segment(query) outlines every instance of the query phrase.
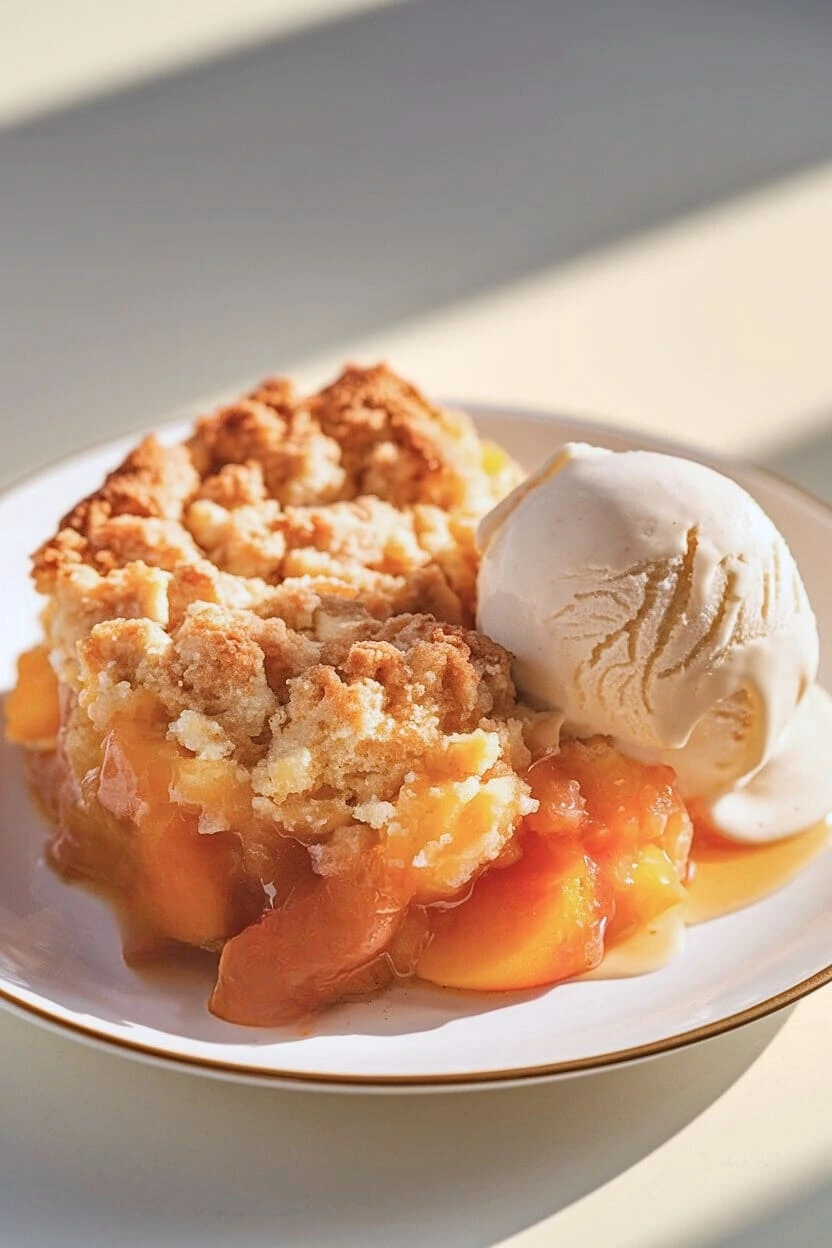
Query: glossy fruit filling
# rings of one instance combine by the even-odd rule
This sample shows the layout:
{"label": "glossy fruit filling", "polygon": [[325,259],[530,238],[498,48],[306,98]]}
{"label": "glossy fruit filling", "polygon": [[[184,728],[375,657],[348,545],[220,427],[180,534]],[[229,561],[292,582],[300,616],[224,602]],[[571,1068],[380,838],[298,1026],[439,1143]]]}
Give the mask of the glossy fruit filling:
{"label": "glossy fruit filling", "polygon": [[530,989],[582,974],[600,964],[608,944],[622,939],[681,901],[693,830],[668,768],[644,766],[621,755],[602,739],[567,742],[559,753],[535,762],[528,776],[540,809],[525,819],[516,839],[516,861],[483,874],[464,903],[431,915],[431,939],[416,968],[420,977],[445,986],[483,991]]}
{"label": "glossy fruit filling", "polygon": [[[58,734],[57,686],[41,650],[21,662],[19,691],[7,704],[7,730],[12,738],[40,748],[32,757],[56,827],[50,857],[63,875],[88,881],[115,898],[123,918],[127,959],[159,956],[177,943],[221,951],[212,1010],[231,1022],[263,1026],[310,1014],[331,1003],[377,990],[397,977],[413,976],[452,988],[485,991],[531,990],[596,968],[608,948],[683,900],[693,828],[668,768],[647,766],[619,755],[604,739],[566,742],[558,754],[536,760],[527,776],[539,808],[524,819],[499,859],[459,892],[440,871],[426,874],[404,865],[412,856],[392,853],[382,834],[346,869],[318,875],[308,849],[256,814],[246,774],[230,760],[200,761],[166,737],[166,726],[151,698],[136,696],[100,737],[84,738],[70,697],[63,696],[63,726]],[[450,827],[463,855],[467,838],[478,837],[488,807],[458,811],[445,800],[443,788],[412,782],[414,811],[434,836]]]}

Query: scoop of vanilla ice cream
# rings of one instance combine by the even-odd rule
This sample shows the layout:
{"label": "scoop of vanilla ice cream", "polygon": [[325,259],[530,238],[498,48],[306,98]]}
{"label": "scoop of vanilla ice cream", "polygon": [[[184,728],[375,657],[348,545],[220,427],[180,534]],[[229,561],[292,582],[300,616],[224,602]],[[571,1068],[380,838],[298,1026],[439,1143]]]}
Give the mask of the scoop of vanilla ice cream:
{"label": "scoop of vanilla ice cream", "polygon": [[609,734],[621,749],[643,759],[670,763],[685,797],[715,800],[762,769],[817,674],[818,652],[817,627],[800,575],[786,542],[762,509],[737,483],[698,463],[649,451],[616,453],[582,444],[567,444],[480,522],[478,537],[482,558],[478,587],[478,626],[514,654],[516,685],[535,705],[560,709],[568,734]]}

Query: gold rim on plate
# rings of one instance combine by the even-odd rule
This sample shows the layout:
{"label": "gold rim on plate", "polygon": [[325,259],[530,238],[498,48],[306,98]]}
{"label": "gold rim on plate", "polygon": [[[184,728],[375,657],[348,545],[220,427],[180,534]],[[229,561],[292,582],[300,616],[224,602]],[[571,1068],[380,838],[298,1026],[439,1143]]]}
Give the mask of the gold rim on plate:
{"label": "gold rim on plate", "polygon": [[694,1044],[717,1037],[769,1016],[797,1002],[832,981],[831,964],[809,978],[753,1006],[696,1028],[653,1042],[584,1058],[502,1070],[439,1075],[363,1076],[276,1070],[200,1057],[177,1054],[142,1042],[125,1040],[57,1016],[42,1008],[20,1000],[0,986],[0,1001],[12,1007],[12,1012],[32,1019],[51,1030],[69,1033],[74,1039],[94,1042],[96,1046],[150,1059],[156,1064],[251,1083],[333,1088],[342,1087],[383,1088],[388,1090],[445,1087],[461,1088],[537,1081],[604,1070],[684,1049]]}

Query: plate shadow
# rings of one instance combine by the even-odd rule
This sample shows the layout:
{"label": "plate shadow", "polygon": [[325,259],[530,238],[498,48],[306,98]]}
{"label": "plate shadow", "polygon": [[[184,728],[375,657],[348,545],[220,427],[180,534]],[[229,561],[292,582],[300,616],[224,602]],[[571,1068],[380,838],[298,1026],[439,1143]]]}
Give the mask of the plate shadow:
{"label": "plate shadow", "polygon": [[224,1085],[133,1063],[59,1039],[10,1016],[0,1017],[0,1146],[4,1160],[0,1180],[0,1206],[11,1243],[17,1226],[39,1243],[136,1246],[155,1243],[259,1245],[267,1242],[352,1248],[433,1243],[484,1248],[558,1211],[612,1179],[658,1147],[720,1097],[762,1052],[786,1020],[783,1014],[687,1050],[623,1069],[542,1086],[432,1096],[348,1096]]}

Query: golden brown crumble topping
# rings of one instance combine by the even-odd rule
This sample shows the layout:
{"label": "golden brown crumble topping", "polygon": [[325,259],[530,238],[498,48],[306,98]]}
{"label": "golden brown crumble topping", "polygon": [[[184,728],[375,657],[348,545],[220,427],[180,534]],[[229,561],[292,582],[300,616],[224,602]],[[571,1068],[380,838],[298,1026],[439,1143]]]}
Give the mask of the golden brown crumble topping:
{"label": "golden brown crumble topping", "polygon": [[64,519],[57,534],[34,557],[37,587],[59,603],[54,638],[60,670],[67,674],[73,669],[75,645],[97,621],[117,616],[148,618],[163,627],[179,622],[188,602],[201,601],[264,613],[277,613],[275,590],[356,597],[379,618],[404,611],[429,612],[454,623],[472,624],[476,570],[474,531],[478,517],[517,479],[517,470],[486,471],[482,447],[467,416],[433,407],[418,391],[383,366],[367,369],[349,368],[340,379],[311,399],[297,398],[289,382],[270,378],[250,395],[201,420],[187,444],[167,446],[154,437],[146,438],[90,497],[78,504]]}
{"label": "golden brown crumble topping", "polygon": [[[148,437],[94,494],[74,508],[34,558],[34,579],[50,601],[44,616],[52,663],[68,692],[62,748],[79,780],[97,771],[110,729],[136,718],[181,758],[201,761],[199,777],[179,768],[170,800],[202,807],[201,830],[223,831],[229,805],[204,793],[233,792],[237,823],[248,809],[253,837],[275,828],[313,847],[316,871],[330,873],[383,837],[388,859],[409,862],[429,893],[453,890],[501,852],[530,802],[521,773],[531,758],[521,731],[531,712],[517,706],[506,653],[472,629],[477,561],[473,535],[478,519],[520,475],[506,457],[484,448],[467,416],[434,407],[413,387],[383,367],[349,370],[311,399],[298,398],[287,381],[269,379],[251,394],[200,421],[188,442],[170,447]],[[98,801],[120,818],[125,797],[103,782]],[[245,849],[249,861],[264,861],[262,841]],[[442,833],[459,819],[467,831],[455,840]]]}

